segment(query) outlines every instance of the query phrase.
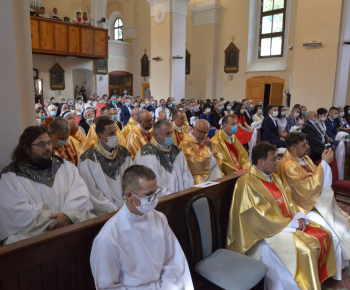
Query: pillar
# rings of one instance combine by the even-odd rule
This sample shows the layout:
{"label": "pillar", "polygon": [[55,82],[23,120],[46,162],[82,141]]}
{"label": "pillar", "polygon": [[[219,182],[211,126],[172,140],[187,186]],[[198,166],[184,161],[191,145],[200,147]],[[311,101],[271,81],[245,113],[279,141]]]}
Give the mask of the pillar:
{"label": "pillar", "polygon": [[160,57],[160,60],[151,60],[150,82],[152,95],[157,99],[172,97],[179,101],[185,97],[185,67],[186,45],[186,28],[187,6],[189,0],[167,0],[163,1],[155,0],[147,0],[150,5],[151,27],[151,58]]}

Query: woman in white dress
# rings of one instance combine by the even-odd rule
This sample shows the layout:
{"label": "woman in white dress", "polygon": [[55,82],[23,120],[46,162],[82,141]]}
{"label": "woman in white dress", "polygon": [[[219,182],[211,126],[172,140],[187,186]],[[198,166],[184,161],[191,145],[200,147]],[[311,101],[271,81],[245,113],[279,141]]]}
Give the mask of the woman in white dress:
{"label": "woman in white dress", "polygon": [[261,105],[256,105],[254,109],[255,114],[254,114],[252,118],[254,122],[258,122],[262,123],[262,122],[264,119],[262,107]]}
{"label": "woman in white dress", "polygon": [[286,115],[286,111],[285,106],[281,105],[279,106],[278,107],[278,115],[276,119],[277,120],[279,135],[280,133],[281,137],[286,137],[287,135],[286,129],[287,123],[287,121],[285,117]]}

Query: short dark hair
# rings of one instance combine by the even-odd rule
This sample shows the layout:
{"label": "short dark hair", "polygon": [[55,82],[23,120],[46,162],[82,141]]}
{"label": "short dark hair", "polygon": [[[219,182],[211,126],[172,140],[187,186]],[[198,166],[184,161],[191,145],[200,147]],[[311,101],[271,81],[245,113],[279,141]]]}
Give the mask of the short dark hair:
{"label": "short dark hair", "polygon": [[96,134],[102,134],[103,136],[105,129],[105,127],[112,124],[116,124],[115,123],[113,120],[109,119],[103,119],[99,120],[96,124]]}
{"label": "short dark hair", "polygon": [[320,108],[317,110],[317,114],[320,115],[327,114],[328,112],[329,111],[325,108]]}
{"label": "short dark hair", "polygon": [[30,150],[30,147],[34,140],[35,140],[40,136],[44,134],[46,134],[50,137],[51,137],[50,132],[46,127],[42,126],[30,126],[25,129],[20,137],[19,142],[19,143],[12,153],[12,160],[15,162],[23,164],[27,164],[30,160],[29,155],[25,152],[24,148],[26,148]]}
{"label": "short dark hair", "polygon": [[156,175],[153,171],[153,170],[145,166],[141,165],[133,165],[129,167],[128,167],[126,171],[124,173],[122,177],[122,185],[123,197],[125,193],[125,192],[129,190],[132,191],[136,191],[136,192],[140,189],[139,180],[140,179],[144,179],[147,181],[155,180],[156,179]]}
{"label": "short dark hair", "polygon": [[264,117],[268,117],[269,115],[269,111],[273,108],[278,106],[275,105],[268,105],[264,110]]}
{"label": "short dark hair", "polygon": [[77,15],[82,13],[78,11],[76,14]]}
{"label": "short dark hair", "polygon": [[211,108],[211,105],[209,103],[205,103],[203,107],[203,111],[207,109],[207,108]]}
{"label": "short dark hair", "polygon": [[46,115],[46,112],[44,108],[43,107],[39,107],[36,109],[36,113],[38,113],[39,114],[42,110]]}
{"label": "short dark hair", "polygon": [[290,148],[294,146],[298,146],[300,142],[306,140],[306,134],[305,134],[298,132],[292,132],[288,134],[285,140],[286,147],[290,152]]}
{"label": "short dark hair", "polygon": [[103,115],[106,110],[109,111],[110,109],[111,108],[106,106],[102,108],[101,109],[101,114]]}
{"label": "short dark hair", "polygon": [[259,160],[261,159],[265,161],[267,159],[269,150],[270,151],[274,151],[275,152],[277,151],[277,147],[276,145],[263,142],[259,143],[260,144],[255,145],[252,151],[252,163],[253,165],[257,165]]}
{"label": "short dark hair", "polygon": [[229,114],[227,115],[222,118],[222,125],[226,124],[226,126],[229,122],[230,117],[231,118],[235,119],[237,118],[233,115]]}
{"label": "short dark hair", "polygon": [[[173,111],[172,119],[175,120],[173,119],[177,118],[179,113],[181,113],[185,114],[185,112],[181,110],[176,109],[176,110]],[[180,106],[182,108],[184,107],[179,105],[178,104],[178,108]]]}
{"label": "short dark hair", "polygon": [[336,110],[338,111],[339,109],[336,107],[332,106],[329,110],[329,112]]}

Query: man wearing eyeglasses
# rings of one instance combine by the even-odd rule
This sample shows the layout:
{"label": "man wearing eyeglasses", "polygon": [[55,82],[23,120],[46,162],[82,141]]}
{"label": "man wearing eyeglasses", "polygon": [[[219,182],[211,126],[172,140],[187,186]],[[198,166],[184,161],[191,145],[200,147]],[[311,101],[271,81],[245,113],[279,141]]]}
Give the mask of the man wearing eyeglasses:
{"label": "man wearing eyeglasses", "polygon": [[25,129],[20,138],[19,142],[12,155],[13,162],[2,170],[0,177],[0,186],[1,190],[0,199],[0,243],[7,244],[28,238],[49,231],[70,225],[93,217],[89,212],[92,208],[89,196],[89,191],[75,166],[58,156],[52,154],[52,142],[47,128],[40,126],[32,126]]}
{"label": "man wearing eyeglasses", "polygon": [[124,201],[122,197],[121,177],[127,168],[132,165],[132,159],[129,151],[124,146],[120,145],[117,133],[117,126],[113,120],[109,119],[100,119],[96,125],[96,132],[98,140],[91,148],[84,152],[79,161],[78,168],[80,174],[89,188],[90,194],[90,199],[94,207],[93,213],[100,215],[115,211],[122,207]]}
{"label": "man wearing eyeglasses", "polygon": [[276,172],[281,179],[288,195],[292,197],[302,212],[311,220],[321,225],[332,233],[336,262],[337,260],[337,272],[336,279],[341,281],[342,275],[342,269],[347,265],[350,258],[350,238],[349,217],[339,209],[335,200],[332,188],[332,172],[329,165],[333,160],[333,153],[332,149],[325,150],[322,154],[322,161],[317,167],[306,154],[310,148],[307,143],[305,134],[301,133],[289,133],[285,140],[287,149],[282,159],[278,164]]}
{"label": "man wearing eyeglasses", "polygon": [[122,185],[125,202],[123,206],[104,226],[95,239],[92,248],[90,259],[92,273],[94,277],[96,289],[138,289],[142,290],[155,289],[194,289],[186,258],[180,245],[170,227],[164,214],[154,210],[158,203],[158,197],[163,189],[158,187],[156,174],[150,168],[140,165],[133,165],[126,170],[122,178]]}
{"label": "man wearing eyeglasses", "polygon": [[185,157],[180,148],[174,144],[174,136],[172,124],[165,120],[158,120],[153,127],[153,136],[152,140],[140,149],[135,156],[135,164],[145,165],[153,170],[157,176],[157,182],[163,189],[162,195],[166,195],[192,187],[194,184],[193,178]]}
{"label": "man wearing eyeglasses", "polygon": [[212,140],[208,136],[210,128],[210,124],[206,119],[201,119],[196,121],[192,132],[188,135],[185,134],[183,140],[179,146],[185,155],[193,177],[194,179],[194,184],[199,184],[205,182],[214,180],[223,177],[221,169],[222,163],[222,154],[217,151],[212,145]]}

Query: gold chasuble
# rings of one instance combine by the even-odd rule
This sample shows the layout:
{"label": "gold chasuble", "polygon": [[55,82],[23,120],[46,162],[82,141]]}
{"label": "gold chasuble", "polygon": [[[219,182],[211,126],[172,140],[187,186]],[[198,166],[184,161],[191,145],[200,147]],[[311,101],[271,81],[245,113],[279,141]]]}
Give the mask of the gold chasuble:
{"label": "gold chasuble", "polygon": [[288,225],[292,221],[292,217],[298,212],[298,208],[292,200],[288,198],[281,181],[276,174],[271,174],[272,180],[271,184],[260,171],[252,166],[248,170],[246,174],[239,178],[235,186],[230,212],[227,234],[227,248],[240,253],[245,253],[253,247],[258,241],[265,240],[270,247],[269,240],[275,238],[276,247],[273,249],[276,254],[283,262],[287,269],[290,269],[289,261],[283,258],[284,253],[278,249],[283,247],[283,244],[279,243],[278,237],[284,234],[288,236],[292,235],[294,241],[291,245],[295,247],[295,260],[294,271],[290,272],[300,289],[311,290],[321,289],[321,282],[337,273],[334,253],[333,242],[331,235],[327,230],[316,224],[311,221],[307,228],[306,233],[298,230],[294,233],[281,233]]}
{"label": "gold chasuble", "polygon": [[186,126],[182,126],[182,130],[181,133],[178,129],[178,127],[176,127],[174,123],[172,123],[173,129],[174,144],[178,146],[182,141],[184,137],[185,134],[189,134],[189,133]]}
{"label": "gold chasuble", "polygon": [[54,155],[57,155],[61,157],[67,161],[70,162],[76,166],[77,166],[80,157],[84,152],[80,146],[80,143],[75,139],[71,136],[69,136],[67,145],[63,146],[58,146],[54,144],[53,145],[53,151]]}
{"label": "gold chasuble", "polygon": [[135,126],[133,130],[128,134],[128,136],[126,140],[126,147],[130,152],[133,159],[135,158],[135,156],[139,149],[151,141],[153,134],[153,130],[151,130],[147,133],[143,131],[140,127],[136,126]]}
{"label": "gold chasuble", "polygon": [[85,152],[85,147],[87,140],[86,138],[81,132],[77,131],[75,135],[69,135],[73,138],[78,141],[79,145],[78,149],[79,153],[79,157],[80,156]]}
{"label": "gold chasuble", "polygon": [[123,127],[122,132],[123,135],[125,139],[126,139],[128,135],[132,130],[135,126],[138,126],[138,122],[137,122],[131,118],[130,118],[128,123]]}
{"label": "gold chasuble", "polygon": [[183,140],[179,146],[183,152],[185,156],[194,180],[194,185],[204,182],[207,178],[210,172],[210,153],[211,151],[216,160],[219,167],[221,169],[222,161],[221,154],[213,148],[210,150],[204,143],[200,143],[194,138],[189,135],[185,134]]}
{"label": "gold chasuble", "polygon": [[216,150],[222,154],[222,170],[225,175],[226,176],[231,174],[235,171],[243,169],[248,169],[251,165],[247,152],[236,137],[232,134],[232,145],[225,134],[221,129],[218,134],[217,134],[212,138],[213,146]]}

